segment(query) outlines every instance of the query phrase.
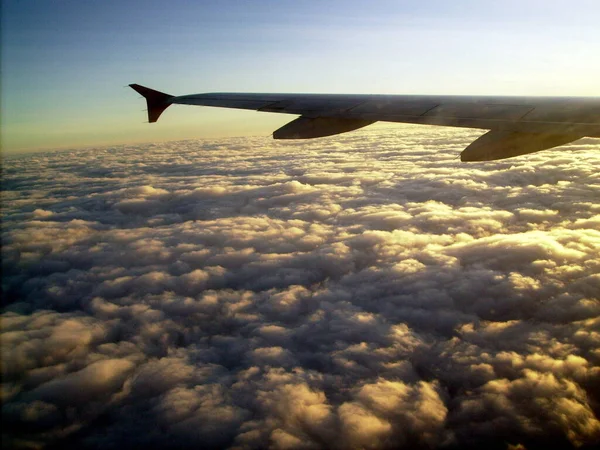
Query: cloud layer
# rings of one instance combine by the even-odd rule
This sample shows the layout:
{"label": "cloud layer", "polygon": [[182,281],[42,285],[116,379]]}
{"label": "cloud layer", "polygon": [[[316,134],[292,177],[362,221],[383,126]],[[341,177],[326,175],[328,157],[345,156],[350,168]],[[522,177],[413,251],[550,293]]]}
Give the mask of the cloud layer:
{"label": "cloud layer", "polygon": [[600,442],[600,147],[592,138],[550,151],[492,163],[459,163],[459,151],[481,133],[469,130],[400,126],[374,129],[313,141],[281,142],[258,138],[193,141],[62,152],[4,160],[2,183],[2,262],[3,266],[2,363],[3,435],[10,446],[49,445],[88,447],[336,449],[508,447],[591,446]]}

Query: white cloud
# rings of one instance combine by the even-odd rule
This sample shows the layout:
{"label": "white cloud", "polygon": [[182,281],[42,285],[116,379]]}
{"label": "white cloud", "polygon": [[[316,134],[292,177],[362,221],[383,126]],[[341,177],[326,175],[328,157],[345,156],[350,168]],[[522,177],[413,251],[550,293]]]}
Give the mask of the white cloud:
{"label": "white cloud", "polygon": [[600,308],[599,154],[597,141],[589,139],[558,149],[491,163],[460,164],[456,156],[477,131],[402,126],[388,130],[368,130],[316,141],[284,142],[253,138],[54,153],[4,161],[2,251],[3,276],[2,355],[3,432],[11,445],[66,444],[86,447],[339,448],[431,448],[497,446],[500,440],[513,448],[598,444],[600,437],[600,336],[597,331]]}

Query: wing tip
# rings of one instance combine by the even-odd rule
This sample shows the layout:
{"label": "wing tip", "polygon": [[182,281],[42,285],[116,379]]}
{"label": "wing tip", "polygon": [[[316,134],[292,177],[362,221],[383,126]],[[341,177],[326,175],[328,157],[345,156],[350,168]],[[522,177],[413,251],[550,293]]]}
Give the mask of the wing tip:
{"label": "wing tip", "polygon": [[147,103],[148,119],[149,124],[157,121],[160,116],[171,104],[170,100],[174,96],[162,92],[151,89],[135,83],[131,83],[129,86],[145,98]]}

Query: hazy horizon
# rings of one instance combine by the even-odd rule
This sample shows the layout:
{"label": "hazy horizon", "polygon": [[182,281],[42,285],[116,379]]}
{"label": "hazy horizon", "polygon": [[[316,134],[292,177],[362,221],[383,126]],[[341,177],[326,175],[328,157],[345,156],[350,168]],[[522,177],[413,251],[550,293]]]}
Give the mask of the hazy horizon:
{"label": "hazy horizon", "polygon": [[128,1],[81,2],[72,0],[34,3],[11,0],[2,2],[1,52],[2,66],[2,152],[9,153],[39,149],[250,135],[268,135],[292,117],[209,108],[171,107],[156,125],[145,124],[145,104],[127,85],[134,82],[175,95],[208,92],[302,92],[347,93],[599,96],[600,38],[596,19],[600,14],[600,4],[594,1],[506,1],[499,3],[473,1],[416,3],[410,2],[382,1],[368,4],[357,1],[305,2],[301,3],[270,1],[254,3],[232,0],[215,3]]}

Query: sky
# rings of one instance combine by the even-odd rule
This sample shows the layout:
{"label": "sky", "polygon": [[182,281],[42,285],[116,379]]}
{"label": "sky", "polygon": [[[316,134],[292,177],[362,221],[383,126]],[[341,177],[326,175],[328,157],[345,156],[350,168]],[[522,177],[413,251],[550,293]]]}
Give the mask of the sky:
{"label": "sky", "polygon": [[464,164],[456,156],[482,131],[400,125],[386,129],[374,128],[311,141],[277,141],[267,137],[239,137],[116,146],[45,153],[4,160],[2,183],[2,313],[0,317],[2,370],[2,440],[6,448],[116,449],[120,448],[237,449],[469,449],[512,450],[596,448],[600,441],[600,154],[599,140],[587,138],[559,148],[501,161]]}
{"label": "sky", "polygon": [[69,0],[51,2],[6,0],[2,2],[1,69],[2,152],[6,154],[47,149],[196,138],[255,135],[266,136],[290,119],[279,115],[207,108],[171,107],[158,124],[145,125],[145,105],[137,94],[124,86],[134,82],[175,95],[205,92],[290,92],[435,94],[552,95],[596,96],[600,94],[600,32],[597,25],[600,7],[597,1],[439,1],[418,2],[378,1],[234,1],[204,2],[182,1],[119,1],[85,2]]}

